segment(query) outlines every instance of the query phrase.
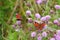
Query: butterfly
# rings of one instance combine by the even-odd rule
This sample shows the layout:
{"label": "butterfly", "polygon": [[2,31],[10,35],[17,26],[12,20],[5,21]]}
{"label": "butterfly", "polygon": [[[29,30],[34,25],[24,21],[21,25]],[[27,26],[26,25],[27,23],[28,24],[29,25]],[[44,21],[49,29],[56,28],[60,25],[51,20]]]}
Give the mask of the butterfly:
{"label": "butterfly", "polygon": [[22,20],[22,19],[21,15],[17,13],[16,16],[17,21],[18,20]]}
{"label": "butterfly", "polygon": [[44,22],[42,23],[35,22],[33,23],[36,29],[39,30],[43,30],[46,24]]}

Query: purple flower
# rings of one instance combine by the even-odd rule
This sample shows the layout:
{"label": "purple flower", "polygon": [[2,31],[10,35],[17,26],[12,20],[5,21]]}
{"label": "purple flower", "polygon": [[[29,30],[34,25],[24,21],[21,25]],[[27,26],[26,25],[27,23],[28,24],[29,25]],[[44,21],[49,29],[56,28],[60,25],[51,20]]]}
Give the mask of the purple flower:
{"label": "purple flower", "polygon": [[42,37],[47,37],[47,33],[45,32],[43,32],[42,35]]}
{"label": "purple flower", "polygon": [[47,21],[52,17],[49,15],[46,16],[41,18],[41,21]]}
{"label": "purple flower", "polygon": [[36,32],[32,32],[31,35],[31,37],[35,37],[36,36]]}
{"label": "purple flower", "polygon": [[57,24],[59,23],[58,20],[53,20],[55,21],[52,23]]}
{"label": "purple flower", "polygon": [[42,40],[42,37],[39,35],[37,38],[37,40]]}
{"label": "purple flower", "polygon": [[43,17],[39,20],[43,21],[46,21],[46,17]]}
{"label": "purple flower", "polygon": [[60,35],[60,30],[57,30],[56,33],[58,35]]}
{"label": "purple flower", "polygon": [[53,37],[54,37],[55,39],[56,35],[55,33]]}
{"label": "purple flower", "polygon": [[41,17],[39,13],[36,13],[35,16],[37,19]]}
{"label": "purple flower", "polygon": [[46,20],[48,20],[52,17],[49,15],[45,16],[46,18]]}
{"label": "purple flower", "polygon": [[36,2],[37,4],[41,4],[42,2],[42,0],[37,0]]}
{"label": "purple flower", "polygon": [[55,5],[55,9],[60,9],[60,5]]}
{"label": "purple flower", "polygon": [[29,10],[27,10],[26,13],[27,16],[30,16],[31,15],[31,11]]}
{"label": "purple flower", "polygon": [[31,23],[33,22],[32,18],[28,18],[28,22]]}
{"label": "purple flower", "polygon": [[56,40],[60,40],[60,36],[58,35],[56,35]]}
{"label": "purple flower", "polygon": [[17,21],[16,23],[17,25],[21,25],[21,21]]}
{"label": "purple flower", "polygon": [[50,40],[55,40],[55,38],[50,38]]}

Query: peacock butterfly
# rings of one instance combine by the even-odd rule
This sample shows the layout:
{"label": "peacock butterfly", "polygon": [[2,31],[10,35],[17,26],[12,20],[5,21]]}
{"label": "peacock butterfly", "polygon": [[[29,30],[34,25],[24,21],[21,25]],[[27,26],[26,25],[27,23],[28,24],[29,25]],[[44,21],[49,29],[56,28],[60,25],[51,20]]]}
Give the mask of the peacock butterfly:
{"label": "peacock butterfly", "polygon": [[36,22],[33,23],[36,29],[39,30],[43,30],[46,24],[45,22],[40,23]]}
{"label": "peacock butterfly", "polygon": [[17,13],[16,16],[17,21],[18,20],[22,20],[22,19],[21,15]]}

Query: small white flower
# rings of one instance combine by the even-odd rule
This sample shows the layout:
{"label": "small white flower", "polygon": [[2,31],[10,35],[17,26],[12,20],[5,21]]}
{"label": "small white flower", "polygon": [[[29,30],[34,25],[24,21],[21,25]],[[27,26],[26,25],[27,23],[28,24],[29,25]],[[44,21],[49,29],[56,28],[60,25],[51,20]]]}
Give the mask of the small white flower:
{"label": "small white flower", "polygon": [[15,31],[19,32],[19,29],[15,29]]}

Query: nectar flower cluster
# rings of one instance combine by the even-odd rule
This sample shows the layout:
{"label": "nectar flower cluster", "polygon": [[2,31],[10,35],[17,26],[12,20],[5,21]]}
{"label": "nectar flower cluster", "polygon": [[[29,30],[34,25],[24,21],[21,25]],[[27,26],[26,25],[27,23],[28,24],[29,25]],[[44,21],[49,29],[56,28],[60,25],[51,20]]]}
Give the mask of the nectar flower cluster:
{"label": "nectar flower cluster", "polygon": [[47,33],[45,32],[43,32],[42,35],[43,37],[47,37]]}
{"label": "nectar flower cluster", "polygon": [[40,20],[40,16],[41,17],[39,13],[36,13],[35,16],[38,20],[39,17]]}
{"label": "nectar flower cluster", "polygon": [[55,9],[60,9],[60,5],[55,5]]}
{"label": "nectar flower cluster", "polygon": [[35,37],[36,36],[36,32],[32,32],[31,35],[31,37]]}
{"label": "nectar flower cluster", "polygon": [[30,16],[31,15],[31,11],[29,10],[27,10],[26,13],[27,16]]}

